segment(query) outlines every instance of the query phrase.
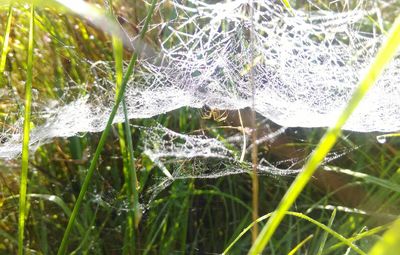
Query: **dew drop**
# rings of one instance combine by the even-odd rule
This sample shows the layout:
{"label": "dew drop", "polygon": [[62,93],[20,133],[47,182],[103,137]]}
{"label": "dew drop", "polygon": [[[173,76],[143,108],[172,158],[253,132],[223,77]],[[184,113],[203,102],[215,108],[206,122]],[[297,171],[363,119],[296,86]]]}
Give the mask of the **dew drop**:
{"label": "dew drop", "polygon": [[376,138],[378,142],[378,143],[382,144],[386,143],[387,140],[385,135],[380,135],[376,137]]}

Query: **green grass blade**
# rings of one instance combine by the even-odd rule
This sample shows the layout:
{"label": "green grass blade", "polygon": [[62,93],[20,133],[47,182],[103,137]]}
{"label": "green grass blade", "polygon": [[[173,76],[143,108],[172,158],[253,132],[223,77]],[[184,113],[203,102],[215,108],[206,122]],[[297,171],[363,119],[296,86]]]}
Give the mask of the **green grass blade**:
{"label": "green grass blade", "polygon": [[[133,208],[132,198],[132,184],[130,176],[131,167],[130,167],[133,163],[130,162],[126,145],[126,139],[124,133],[126,133],[126,125],[128,125],[128,132],[129,130],[129,121],[125,114],[126,104],[124,98],[122,98],[122,106],[123,104],[125,122],[124,124],[120,123],[117,124],[117,128],[118,132],[121,155],[123,160],[123,172],[125,183],[124,185],[127,195],[128,204],[130,209]],[[115,72],[116,94],[117,94],[121,85],[123,77],[123,44],[119,37],[113,35],[112,40],[114,61],[115,63]],[[134,230],[134,216],[130,210],[127,214],[127,224],[125,228],[125,232],[123,250],[123,254],[134,254]],[[116,20],[113,10],[113,4],[111,0],[108,4],[108,13]],[[125,126],[125,132],[123,131]]]}
{"label": "green grass blade", "polygon": [[[142,215],[140,209],[138,192],[137,183],[138,183],[137,178],[135,166],[134,152],[133,148],[131,132],[129,122],[125,100],[122,101],[123,107],[125,121],[124,125],[129,157],[128,162],[128,177],[127,181],[128,187],[128,195],[129,207],[130,209],[128,215],[128,222],[127,231],[128,243],[127,247],[133,248],[132,242],[134,239],[134,229],[138,227],[140,220]],[[131,253],[134,251],[132,249]]]}
{"label": "green grass blade", "polygon": [[34,6],[31,4],[30,15],[29,35],[28,42],[28,47],[27,70],[27,75],[25,87],[25,105],[24,116],[23,133],[22,154],[21,165],[20,188],[19,210],[18,231],[18,254],[22,255],[24,252],[24,235],[25,223],[26,211],[27,197],[26,199],[27,191],[28,176],[29,154],[30,126],[32,91],[33,60],[33,46],[34,24]]}
{"label": "green grass blade", "polygon": [[143,39],[148,29],[148,26],[151,20],[152,16],[153,13],[157,2],[157,0],[152,0],[151,5],[148,11],[148,15],[146,17],[142,30],[140,32],[140,37]]}
{"label": "green grass blade", "polygon": [[296,254],[297,251],[306,243],[313,238],[313,235],[310,235],[307,237],[292,249],[288,254],[288,255],[292,255]]}
{"label": "green grass blade", "polygon": [[[124,164],[125,184],[127,188],[127,195],[129,207],[130,209],[127,216],[127,223],[125,234],[124,254],[128,253],[130,254],[134,254],[134,230],[139,224],[141,216],[140,208],[138,198],[137,179],[134,160],[134,153],[131,132],[129,124],[129,121],[125,99],[123,98],[121,103],[122,103],[124,115],[124,129],[122,129],[122,125],[118,125],[118,129],[120,137],[123,160]],[[116,77],[116,87],[120,88],[123,76],[123,42],[118,38],[120,37],[113,36],[113,50],[115,63]],[[110,10],[109,11],[112,16],[114,16],[112,8],[112,1],[109,5]]]}
{"label": "green grass blade", "polygon": [[294,14],[294,12],[292,7],[289,1],[290,0],[281,0],[281,1],[287,9],[293,16]]}
{"label": "green grass blade", "polygon": [[385,134],[377,136],[376,138],[379,143],[385,143],[388,137],[389,138],[396,137],[400,137],[400,133],[391,133],[389,134]]}
{"label": "green grass blade", "polygon": [[140,221],[141,215],[139,203],[138,198],[138,190],[137,183],[138,183],[135,166],[134,163],[134,152],[133,148],[131,132],[130,130],[127,112],[127,109],[125,101],[123,101],[123,108],[125,120],[125,130],[127,143],[128,147],[129,159],[130,164],[129,165],[129,181],[131,185],[134,185],[129,189],[134,193],[129,195],[133,195],[133,207],[135,219],[135,227],[137,227]]}
{"label": "green grass blade", "polygon": [[[347,239],[350,240],[348,241],[354,242],[362,239],[368,237],[378,234],[378,233],[383,231],[390,227],[391,224],[384,224],[386,225],[379,226],[361,233]],[[340,243],[333,245],[330,247],[326,249],[325,248],[324,254],[328,254],[333,251],[334,251],[340,247],[343,246],[343,243]]]}
{"label": "green grass blade", "polygon": [[386,41],[379,51],[368,71],[357,87],[352,97],[338,119],[335,125],[329,128],[308,161],[306,163],[303,170],[291,185],[282,199],[278,207],[262,230],[256,241],[250,249],[249,254],[260,254],[268,243],[284,216],[308,182],[317,168],[335,143],[341,131],[341,129],[364,96],[376,81],[386,66],[393,58],[400,44],[400,18],[397,18],[390,31]]}
{"label": "green grass blade", "polygon": [[[322,255],[322,254],[324,250],[325,245],[328,237],[328,234],[329,233],[325,232],[322,238],[322,240],[319,246],[318,252],[317,255]],[[336,210],[335,208],[331,215],[328,225],[328,226],[330,229],[332,225],[336,215]]]}
{"label": "green grass blade", "polygon": [[[341,241],[341,243],[345,244],[351,248],[356,252],[359,254],[365,254],[363,251],[346,238],[337,232],[333,230],[327,226],[319,222],[304,214],[296,212],[288,211],[286,211],[285,214],[297,217],[308,221],[312,223],[331,235]],[[224,251],[222,254],[228,254],[229,251],[238,240],[247,232],[251,229],[253,225],[257,223],[267,219],[274,215],[274,212],[267,214],[259,218],[244,229],[236,238]]]}
{"label": "green grass blade", "polygon": [[[31,194],[27,194],[27,197],[30,198],[37,198],[51,202],[52,202],[59,206],[68,217],[71,215],[71,211],[68,207],[66,203],[59,197],[54,195],[30,193]],[[2,203],[6,202],[6,201],[15,199],[19,199],[20,195],[18,194],[19,195],[15,195],[7,197],[2,200]],[[85,231],[81,224],[77,223],[77,229],[78,227],[80,233],[84,233]]]}
{"label": "green grass blade", "polygon": [[369,253],[369,255],[395,255],[399,253],[400,249],[400,220],[397,220],[392,226],[390,229],[385,232],[383,236],[372,248]]}
{"label": "green grass blade", "polygon": [[400,193],[400,185],[397,184],[390,181],[386,180],[363,173],[353,171],[349,169],[344,169],[336,167],[329,166],[325,166],[324,168],[323,166],[323,170],[328,171],[334,171],[340,173],[341,173],[355,177],[361,179],[367,183],[374,184],[393,191]]}
{"label": "green grass blade", "polygon": [[[4,36],[4,39],[1,52],[0,61],[0,75],[2,75],[5,69],[6,60],[8,49],[9,38],[11,27],[12,18],[13,14],[13,9],[11,3],[8,12],[6,28]],[[1,87],[3,85],[1,84],[0,84]]]}

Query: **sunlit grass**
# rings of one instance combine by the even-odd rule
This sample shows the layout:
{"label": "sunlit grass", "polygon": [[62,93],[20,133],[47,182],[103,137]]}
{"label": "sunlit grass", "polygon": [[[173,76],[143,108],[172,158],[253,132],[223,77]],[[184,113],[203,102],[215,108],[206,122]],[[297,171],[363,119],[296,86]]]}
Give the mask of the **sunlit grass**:
{"label": "sunlit grass", "polygon": [[30,137],[31,121],[30,119],[31,115],[32,93],[33,58],[34,36],[34,7],[32,4],[30,8],[29,33],[27,59],[27,67],[26,74],[27,74],[25,86],[25,101],[23,133],[22,152],[21,165],[20,186],[19,209],[18,232],[18,254],[24,254],[24,237],[27,203],[27,192],[28,178],[29,156],[29,145]]}

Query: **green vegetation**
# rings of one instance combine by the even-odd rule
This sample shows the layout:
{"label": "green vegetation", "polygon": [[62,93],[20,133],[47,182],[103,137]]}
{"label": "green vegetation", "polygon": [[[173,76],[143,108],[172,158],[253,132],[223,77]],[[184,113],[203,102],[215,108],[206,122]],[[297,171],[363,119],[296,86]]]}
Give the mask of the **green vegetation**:
{"label": "green vegetation", "polygon": [[[287,159],[309,157],[302,173],[297,176],[281,176],[259,175],[259,198],[253,199],[252,174],[229,175],[214,179],[180,178],[154,190],[168,175],[145,154],[144,132],[136,126],[153,127],[159,124],[183,134],[201,134],[218,139],[237,155],[243,155],[242,149],[231,145],[227,137],[233,134],[242,135],[246,126],[241,117],[248,110],[220,112],[212,108],[207,120],[199,109],[183,108],[148,119],[128,120],[127,106],[124,93],[129,79],[140,79],[134,70],[140,67],[140,52],[135,52],[129,47],[125,33],[137,35],[148,44],[156,46],[159,33],[152,28],[152,24],[168,16],[177,15],[167,3],[158,7],[157,1],[98,1],[99,9],[93,4],[85,4],[78,8],[63,1],[0,1],[0,110],[0,127],[3,133],[23,115],[23,143],[21,158],[0,162],[0,254],[203,254],[212,253],[235,254],[314,254],[387,254],[398,249],[400,198],[399,138],[397,134],[386,135],[384,144],[376,139],[377,134],[366,134],[341,131],[345,122],[396,52],[399,42],[400,27],[399,22],[393,24],[388,41],[383,47],[336,125],[326,130],[292,128],[271,144],[259,147],[258,157],[285,166]],[[31,115],[33,106],[59,97],[67,102],[98,89],[90,86],[98,77],[90,71],[96,61],[112,62],[113,70],[101,70],[101,75],[113,82],[115,101],[103,133],[86,133],[79,136],[56,139],[32,152],[29,137],[30,130],[43,121],[39,115]],[[319,167],[329,151],[345,152],[343,156]],[[181,171],[192,172],[198,166],[183,160],[179,162]],[[118,108],[124,112],[124,124],[112,124]],[[253,244],[250,230],[257,223],[262,230]],[[288,9],[305,5],[304,1],[285,1]],[[252,216],[255,200],[261,217],[254,221]],[[265,120],[258,116],[257,121],[259,128]],[[277,129],[275,124],[268,122],[272,129]],[[251,161],[251,156],[247,154],[245,160]],[[170,162],[172,172],[175,162]]]}

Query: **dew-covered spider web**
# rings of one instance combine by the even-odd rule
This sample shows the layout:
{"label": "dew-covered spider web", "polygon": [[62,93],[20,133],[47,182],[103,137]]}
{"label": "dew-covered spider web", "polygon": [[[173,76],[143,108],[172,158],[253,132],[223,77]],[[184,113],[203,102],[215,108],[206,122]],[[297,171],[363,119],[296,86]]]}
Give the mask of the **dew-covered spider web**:
{"label": "dew-covered spider web", "polygon": [[[252,106],[253,96],[257,113],[283,127],[326,127],[332,125],[348,101],[385,37],[385,32],[394,18],[385,16],[383,10],[390,9],[391,1],[359,1],[350,5],[346,0],[341,10],[319,7],[310,1],[301,8],[288,9],[279,1],[254,0],[252,5],[246,0],[215,2],[191,0],[186,1],[172,0],[159,3],[156,8],[161,18],[152,22],[149,28],[150,33],[157,33],[158,42],[151,44],[130,35],[133,44],[141,53],[137,67],[128,85],[125,95],[129,119],[143,119],[166,113],[182,107],[219,109],[232,111]],[[84,60],[89,64],[93,82],[80,84],[73,80],[67,81],[62,92],[56,98],[48,99],[36,94],[32,113],[33,125],[30,148],[34,151],[40,145],[51,142],[54,138],[75,136],[88,132],[99,132],[104,129],[115,98],[113,62]],[[158,126],[147,128],[151,135],[147,136],[145,154],[171,179],[194,177],[213,177],[242,172],[251,167],[250,163],[242,160],[224,144],[213,138],[180,134]],[[345,126],[345,130],[363,132],[388,132],[400,130],[400,60],[397,56],[362,102]],[[11,159],[20,156],[22,135],[22,111],[15,111],[18,100],[14,100],[15,92],[3,88],[0,95],[3,103],[11,111],[3,113],[0,137],[0,158]],[[262,160],[258,170],[276,174],[297,173],[301,167],[289,167],[283,170]],[[122,108],[115,118],[115,122],[124,122]],[[184,164],[191,164],[194,172],[184,172]],[[179,170],[172,171],[165,166],[172,164]],[[254,96],[250,80],[254,81],[255,91]],[[297,159],[294,166],[305,159]],[[239,131],[238,140],[243,139]],[[207,161],[199,160],[202,158],[212,159]],[[162,13],[167,7],[170,12]],[[138,26],[143,26],[144,20]]]}

